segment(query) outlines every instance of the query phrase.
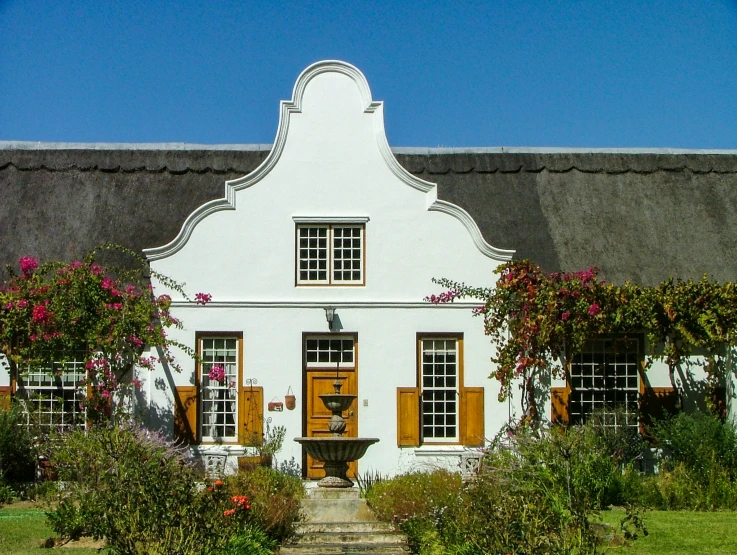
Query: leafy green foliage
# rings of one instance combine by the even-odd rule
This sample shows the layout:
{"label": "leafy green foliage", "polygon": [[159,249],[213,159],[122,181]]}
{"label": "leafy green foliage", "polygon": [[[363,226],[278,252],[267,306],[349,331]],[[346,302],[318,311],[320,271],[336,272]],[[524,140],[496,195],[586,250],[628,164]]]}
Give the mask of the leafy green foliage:
{"label": "leafy green foliage", "polygon": [[[640,476],[621,452],[628,438],[601,433],[601,427],[590,424],[568,428],[536,429],[524,427],[499,437],[485,454],[481,472],[471,481],[463,483],[458,475],[439,470],[429,473],[413,473],[382,481],[372,488],[366,498],[380,519],[395,522],[408,536],[412,550],[423,555],[436,554],[463,555],[481,553],[550,554],[595,553],[601,530],[593,525],[598,519],[599,510],[613,502],[623,502],[622,495],[640,485]],[[642,528],[642,521],[634,508],[625,523],[632,539]]]}

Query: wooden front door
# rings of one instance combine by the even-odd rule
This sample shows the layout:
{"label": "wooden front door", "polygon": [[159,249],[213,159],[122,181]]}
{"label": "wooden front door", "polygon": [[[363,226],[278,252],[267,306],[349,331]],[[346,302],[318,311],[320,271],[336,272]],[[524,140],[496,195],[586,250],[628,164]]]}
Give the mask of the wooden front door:
{"label": "wooden front door", "polygon": [[[352,334],[333,334],[327,335],[303,335],[304,397],[307,401],[304,405],[306,413],[303,421],[305,425],[304,436],[309,437],[326,437],[331,435],[328,426],[332,414],[325,407],[318,395],[334,393],[334,383],[337,375],[342,382],[341,394],[357,394],[357,337]],[[342,414],[346,421],[346,430],[342,437],[357,437],[358,423],[358,399]],[[324,476],[323,463],[307,455],[303,449],[303,466],[306,470],[305,474],[307,479],[320,479]],[[354,462],[349,465],[349,477],[355,477],[358,463]]]}

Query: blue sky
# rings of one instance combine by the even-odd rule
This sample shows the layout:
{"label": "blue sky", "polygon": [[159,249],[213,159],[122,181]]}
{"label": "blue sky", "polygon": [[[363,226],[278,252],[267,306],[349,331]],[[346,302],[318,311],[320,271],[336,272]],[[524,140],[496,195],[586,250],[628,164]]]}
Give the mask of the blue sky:
{"label": "blue sky", "polygon": [[92,142],[272,143],[276,132],[279,100],[290,98],[295,79],[308,64],[323,59],[341,59],[355,64],[368,78],[374,98],[385,102],[386,129],[391,146],[461,147],[476,146],[737,148],[737,0],[630,0],[467,2],[257,2],[0,0],[0,140]]}

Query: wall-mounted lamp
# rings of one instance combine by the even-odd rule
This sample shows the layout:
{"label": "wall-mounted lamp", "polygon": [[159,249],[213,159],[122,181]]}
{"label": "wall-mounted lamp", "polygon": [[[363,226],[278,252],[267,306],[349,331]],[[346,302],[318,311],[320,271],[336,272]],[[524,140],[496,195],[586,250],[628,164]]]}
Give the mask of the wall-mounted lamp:
{"label": "wall-mounted lamp", "polygon": [[335,307],[325,307],[325,311],[326,319],[329,325],[329,328],[332,332],[333,323],[335,315]]}

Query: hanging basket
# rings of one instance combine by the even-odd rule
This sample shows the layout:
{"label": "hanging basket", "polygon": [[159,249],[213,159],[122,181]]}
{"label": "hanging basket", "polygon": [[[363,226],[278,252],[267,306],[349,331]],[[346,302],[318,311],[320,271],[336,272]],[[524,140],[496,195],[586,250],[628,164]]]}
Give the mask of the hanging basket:
{"label": "hanging basket", "polygon": [[296,406],[296,397],[293,392],[291,386],[289,386],[287,394],[285,396],[285,405],[288,410],[294,410]]}
{"label": "hanging basket", "polygon": [[267,406],[268,410],[268,411],[275,412],[273,411],[279,412],[283,411],[284,406],[283,402],[279,401],[276,397],[269,402]]}

